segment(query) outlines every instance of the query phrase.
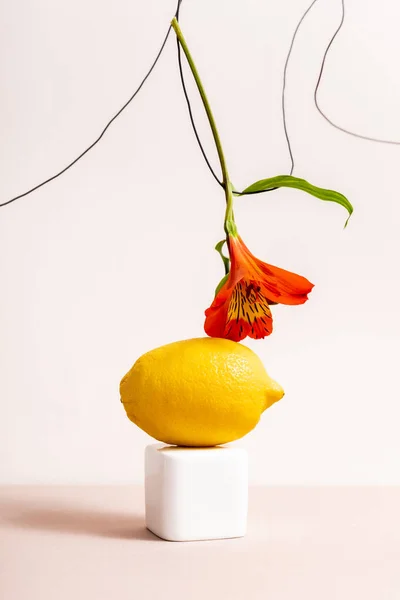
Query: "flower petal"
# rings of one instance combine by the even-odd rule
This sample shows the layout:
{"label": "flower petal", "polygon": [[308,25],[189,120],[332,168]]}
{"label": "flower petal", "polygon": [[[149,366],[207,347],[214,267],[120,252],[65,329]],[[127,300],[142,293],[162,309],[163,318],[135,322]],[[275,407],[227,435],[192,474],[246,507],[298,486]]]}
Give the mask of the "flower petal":
{"label": "flower petal", "polygon": [[250,251],[241,239],[239,238],[240,259],[247,262],[258,273],[258,277],[268,301],[288,305],[297,305],[305,303],[308,299],[308,293],[310,293],[314,285],[304,277],[283,269],[268,264],[256,258]]}
{"label": "flower petal", "polygon": [[271,334],[273,329],[271,312],[267,300],[256,282],[241,280],[235,287],[230,298],[226,319],[226,325],[223,336],[238,342],[248,336],[255,339],[261,339]]}
{"label": "flower petal", "polygon": [[204,326],[205,333],[211,337],[225,337],[224,334],[229,303],[230,292],[232,288],[229,284],[229,279],[221,288],[215,297],[210,307],[205,312],[206,319]]}
{"label": "flower petal", "polygon": [[299,305],[305,303],[308,299],[308,293],[310,293],[314,285],[305,278],[299,275],[271,265],[259,261],[257,265],[264,275],[263,282],[263,289],[268,300],[287,305]]}
{"label": "flower petal", "polygon": [[296,274],[265,263],[256,258],[248,249],[239,236],[229,236],[228,245],[231,262],[229,276],[216,295],[212,304],[205,312],[206,318],[204,326],[205,332],[212,337],[228,338],[234,341],[240,341],[248,336],[255,339],[263,338],[271,334],[273,329],[272,317],[269,305],[278,303],[292,305],[303,304],[308,298],[308,294],[314,286],[305,278]]}

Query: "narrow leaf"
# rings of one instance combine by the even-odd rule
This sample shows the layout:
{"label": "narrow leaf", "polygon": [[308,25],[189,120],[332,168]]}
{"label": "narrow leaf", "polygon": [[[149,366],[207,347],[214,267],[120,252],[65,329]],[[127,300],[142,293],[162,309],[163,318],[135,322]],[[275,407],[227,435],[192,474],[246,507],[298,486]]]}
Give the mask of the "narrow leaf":
{"label": "narrow leaf", "polygon": [[228,272],[222,279],[219,283],[217,287],[216,286],[215,295],[216,296],[220,290],[226,282],[228,280],[229,274]]}
{"label": "narrow leaf", "polygon": [[349,214],[344,227],[346,227],[351,215],[353,212],[353,207],[349,200],[345,196],[338,192],[317,187],[302,179],[288,175],[283,175],[257,181],[241,192],[240,195],[243,195],[265,191],[271,188],[286,187],[299,189],[308,193],[322,200],[327,201],[334,202],[341,205],[347,210]]}
{"label": "narrow leaf", "polygon": [[220,255],[224,264],[225,271],[225,275],[229,273],[230,265],[230,261],[228,257],[223,254],[222,249],[225,243],[226,243],[226,239],[222,240],[216,244],[215,249]]}

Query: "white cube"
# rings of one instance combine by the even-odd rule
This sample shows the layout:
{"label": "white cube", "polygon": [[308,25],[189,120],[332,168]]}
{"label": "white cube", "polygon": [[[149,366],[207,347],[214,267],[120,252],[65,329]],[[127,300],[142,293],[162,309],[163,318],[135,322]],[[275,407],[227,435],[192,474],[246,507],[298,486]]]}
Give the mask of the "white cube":
{"label": "white cube", "polygon": [[146,527],[160,538],[171,541],[182,541],[205,540],[241,537],[246,534],[248,499],[248,460],[246,451],[236,447],[188,448],[155,444],[145,447],[145,487]]}

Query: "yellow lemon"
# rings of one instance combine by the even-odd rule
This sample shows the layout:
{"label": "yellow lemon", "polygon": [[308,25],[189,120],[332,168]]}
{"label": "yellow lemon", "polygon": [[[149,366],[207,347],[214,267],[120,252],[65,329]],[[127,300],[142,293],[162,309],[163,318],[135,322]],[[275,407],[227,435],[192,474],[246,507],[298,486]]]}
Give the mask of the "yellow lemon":
{"label": "yellow lemon", "polygon": [[268,376],[260,359],[253,351],[239,343],[224,339],[207,337],[179,341],[155,349],[141,356],[122,380],[120,386],[121,399],[129,419],[151,436],[167,444],[186,446],[214,446],[241,438],[256,426],[263,411],[284,396],[284,390]]}

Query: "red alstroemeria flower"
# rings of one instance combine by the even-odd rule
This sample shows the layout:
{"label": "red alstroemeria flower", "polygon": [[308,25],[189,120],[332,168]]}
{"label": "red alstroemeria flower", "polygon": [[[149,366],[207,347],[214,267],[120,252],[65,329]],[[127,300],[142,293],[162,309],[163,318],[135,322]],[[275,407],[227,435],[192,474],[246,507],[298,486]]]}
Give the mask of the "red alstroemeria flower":
{"label": "red alstroemeria flower", "polygon": [[218,292],[212,304],[205,312],[206,318],[204,328],[206,333],[211,337],[227,338],[237,342],[248,336],[255,339],[263,338],[273,333],[272,317],[269,305],[274,304],[298,305],[307,302],[308,294],[314,286],[306,278],[263,262],[256,258],[249,250],[239,236],[229,235],[227,240],[231,264],[227,280]]}

